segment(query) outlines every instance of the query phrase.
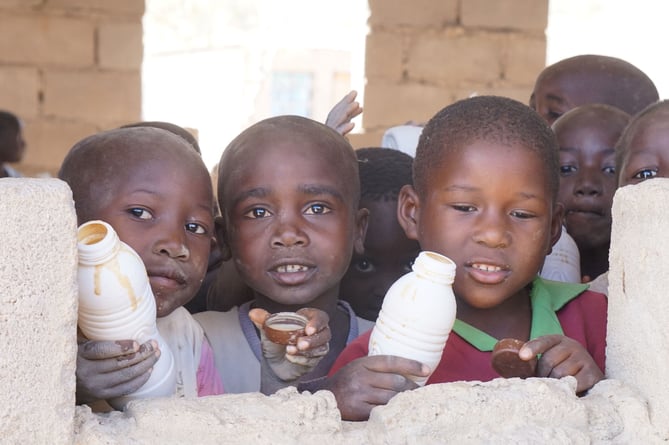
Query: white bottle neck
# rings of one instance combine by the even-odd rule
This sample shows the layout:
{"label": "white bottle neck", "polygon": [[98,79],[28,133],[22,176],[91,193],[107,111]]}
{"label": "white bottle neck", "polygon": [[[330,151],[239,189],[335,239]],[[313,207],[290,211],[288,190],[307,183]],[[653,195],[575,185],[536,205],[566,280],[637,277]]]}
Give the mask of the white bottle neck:
{"label": "white bottle neck", "polygon": [[420,277],[442,284],[452,284],[455,276],[455,264],[452,260],[445,256],[435,252],[425,251],[421,251],[412,266],[412,270]]}
{"label": "white bottle neck", "polygon": [[79,259],[79,263],[83,265],[95,265],[104,263],[116,255],[121,247],[121,241],[111,225],[101,220],[94,220],[81,225],[78,230],[77,237],[78,241],[77,244]]}

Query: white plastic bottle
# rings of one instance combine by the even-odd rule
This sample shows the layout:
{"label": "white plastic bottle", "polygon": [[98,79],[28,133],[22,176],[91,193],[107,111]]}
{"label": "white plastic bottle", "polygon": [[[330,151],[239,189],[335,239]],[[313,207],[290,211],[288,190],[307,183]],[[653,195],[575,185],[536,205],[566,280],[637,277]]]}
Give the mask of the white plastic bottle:
{"label": "white plastic bottle", "polygon": [[91,340],[112,340],[132,339],[141,344],[151,339],[158,343],[161,353],[160,357],[154,366],[149,379],[137,392],[109,401],[114,408],[121,409],[131,400],[141,398],[171,396],[176,392],[176,371],[173,354],[158,332],[156,324],[156,305],[143,261],[133,249],[119,239],[115,231],[108,223],[97,220],[82,224],[78,230],[78,254],[79,260],[78,273],[79,295],[78,324],[83,334]]}
{"label": "white plastic bottle", "polygon": [[[441,359],[442,353],[455,320],[456,306],[452,285],[455,275],[455,263],[448,258],[435,252],[423,251],[417,257],[412,267],[413,271],[399,278],[387,291],[378,317],[369,342],[369,355],[393,355],[416,360],[427,365],[433,372]],[[417,384],[423,386],[430,376],[415,379]]]}

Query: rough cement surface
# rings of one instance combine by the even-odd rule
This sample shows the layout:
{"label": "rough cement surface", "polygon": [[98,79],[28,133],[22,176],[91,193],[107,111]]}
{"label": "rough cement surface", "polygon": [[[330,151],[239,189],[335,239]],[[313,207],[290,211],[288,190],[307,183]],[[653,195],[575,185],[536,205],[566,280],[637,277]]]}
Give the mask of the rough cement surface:
{"label": "rough cement surface", "polygon": [[0,259],[0,411],[0,442],[7,443],[45,443],[66,443],[72,439],[75,393],[76,331],[76,221],[70,189],[65,183],[56,179],[23,179],[7,178],[0,180],[0,244],[2,255]]}
{"label": "rough cement surface", "polygon": [[231,444],[269,443],[277,444],[310,443],[321,445],[344,443],[341,418],[333,394],[327,391],[320,391],[312,395],[308,393],[300,394],[293,387],[282,389],[271,397],[258,393],[225,395],[194,399],[156,399],[131,402],[124,413],[94,414],[86,407],[77,407],[75,431],[77,444],[145,444],[166,443]]}
{"label": "rough cement surface", "polygon": [[586,397],[575,396],[576,379],[569,377],[564,379],[498,379],[491,382],[461,382],[433,385],[400,394],[387,405],[375,408],[368,422],[341,422],[332,394],[326,391],[298,394],[294,388],[287,388],[272,396],[265,396],[258,393],[215,396],[197,400],[159,399],[133,402],[124,413],[94,414],[86,407],[76,408],[76,444],[176,444],[187,443],[210,444],[440,444],[447,443],[470,444],[494,443],[535,444],[596,444],[663,443],[650,422],[647,406],[636,391],[616,380],[606,380],[595,386]]}
{"label": "rough cement surface", "polygon": [[607,350],[607,375],[631,384],[649,401],[651,418],[664,437],[669,437],[669,385],[663,383],[668,364],[669,344],[669,299],[666,292],[669,287],[669,238],[666,234],[669,217],[669,178],[655,178],[636,185],[621,187],[616,193],[613,203],[613,220],[610,256]]}

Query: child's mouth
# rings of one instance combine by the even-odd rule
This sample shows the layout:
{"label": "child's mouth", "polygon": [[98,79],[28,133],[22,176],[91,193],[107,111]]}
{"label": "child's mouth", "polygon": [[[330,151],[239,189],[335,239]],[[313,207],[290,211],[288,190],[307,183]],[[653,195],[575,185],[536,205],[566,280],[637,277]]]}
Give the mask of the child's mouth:
{"label": "child's mouth", "polygon": [[483,284],[497,284],[505,281],[509,274],[509,267],[486,263],[474,262],[476,263],[470,263],[467,267],[469,275],[476,281]]}
{"label": "child's mouth", "polygon": [[302,264],[282,264],[270,269],[270,274],[275,281],[282,285],[295,286],[305,283],[312,275],[315,269],[315,268]]}

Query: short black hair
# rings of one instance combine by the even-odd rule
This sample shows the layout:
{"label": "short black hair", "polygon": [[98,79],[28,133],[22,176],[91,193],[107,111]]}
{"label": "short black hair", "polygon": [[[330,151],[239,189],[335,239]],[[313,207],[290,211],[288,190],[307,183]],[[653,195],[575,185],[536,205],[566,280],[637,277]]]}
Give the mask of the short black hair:
{"label": "short black hair", "polygon": [[622,173],[622,167],[625,160],[625,156],[627,155],[630,141],[641,121],[654,114],[662,112],[669,114],[669,100],[661,100],[649,105],[636,115],[634,115],[622,133],[615,147],[615,166],[618,177],[618,181],[620,184],[620,176]]}
{"label": "short black hair", "polygon": [[5,132],[3,131],[10,130],[16,132],[20,129],[20,121],[16,115],[8,111],[0,110],[0,132]]}
{"label": "short black hair", "polygon": [[431,176],[438,173],[438,168],[448,153],[452,153],[477,140],[481,140],[509,146],[520,145],[536,153],[545,165],[545,177],[550,192],[555,202],[559,188],[559,157],[557,140],[551,129],[539,114],[526,105],[509,98],[497,96],[475,96],[454,103],[444,108],[431,118],[424,128],[419,140],[414,161],[413,174],[414,187],[419,196],[425,196]]}
{"label": "short black hair", "polygon": [[149,127],[163,129],[179,136],[189,143],[197,153],[201,154],[201,150],[197,139],[186,129],[170,122],[160,121],[141,121],[124,125],[118,128]]}
{"label": "short black hair", "polygon": [[413,157],[396,149],[375,147],[356,149],[359,170],[361,191],[361,198],[373,201],[389,201],[398,199],[400,189],[405,185],[412,184],[412,171]]}

